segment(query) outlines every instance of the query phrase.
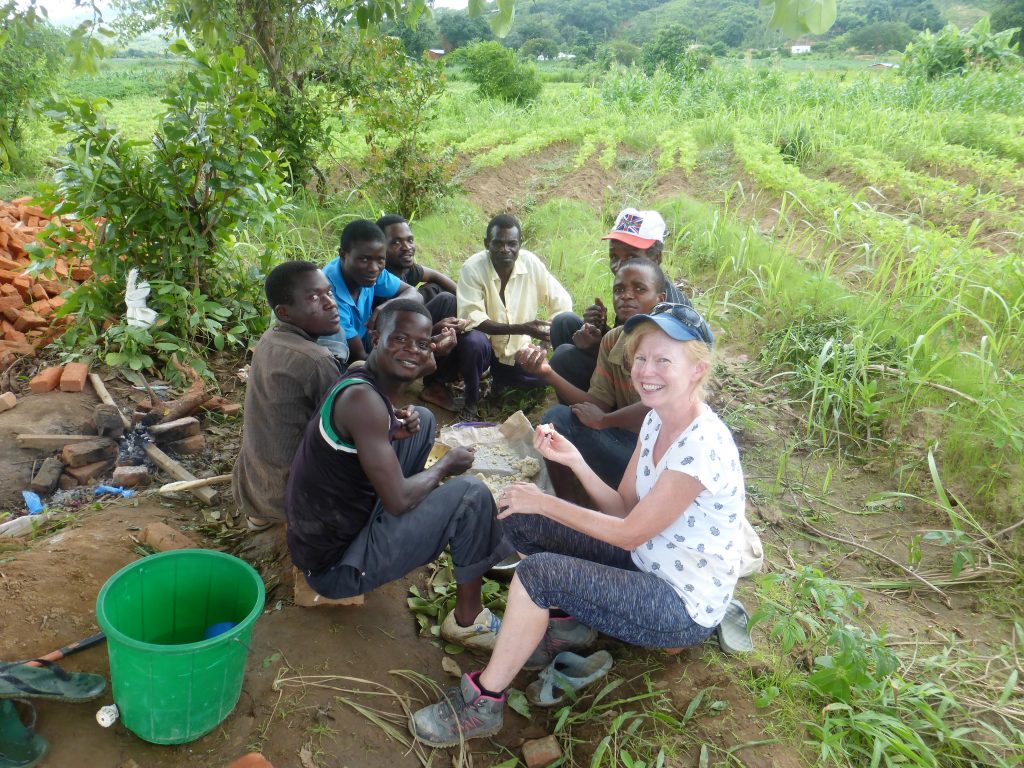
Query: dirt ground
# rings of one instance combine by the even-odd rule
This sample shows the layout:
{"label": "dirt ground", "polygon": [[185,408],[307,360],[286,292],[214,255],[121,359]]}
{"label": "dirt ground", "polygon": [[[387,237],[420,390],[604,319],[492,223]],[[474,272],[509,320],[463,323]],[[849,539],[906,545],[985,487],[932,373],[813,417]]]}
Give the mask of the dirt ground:
{"label": "dirt ground", "polygon": [[[416,706],[425,697],[414,685],[391,670],[414,670],[445,686],[455,680],[442,669],[443,650],[431,639],[417,636],[416,622],[404,604],[409,584],[424,582],[425,571],[372,593],[363,607],[306,609],[293,606],[288,583],[270,591],[265,611],[255,626],[242,695],[236,709],[214,732],[188,745],[170,747],[147,744],[121,725],[103,730],[95,721],[96,709],[113,701],[110,689],[97,701],[83,704],[37,701],[38,731],[52,746],[43,766],[77,768],[86,754],[90,766],[166,768],[189,765],[222,766],[252,748],[259,748],[278,766],[360,766],[367,768],[420,765],[418,758],[342,700],[362,702],[390,712],[404,733],[402,708],[394,698],[382,706],[369,694],[346,694],[307,685],[308,675],[337,675],[336,687],[369,691],[375,683],[387,686]],[[148,522],[163,521],[214,548],[230,549],[259,565],[277,560],[283,546],[277,533],[208,538],[210,528],[201,508],[147,491],[128,501],[69,504],[69,514],[26,539],[0,539],[0,660],[32,658],[97,632],[95,605],[99,589],[116,571],[146,554],[136,539]],[[767,723],[754,708],[750,697],[702,648],[672,657],[659,651],[635,651],[608,641],[617,662],[616,673],[627,680],[621,697],[643,693],[645,672],[654,689],[663,689],[680,713],[703,688],[712,691],[723,707],[695,720],[696,734],[723,748],[763,740]],[[81,394],[24,395],[15,409],[0,415],[0,470],[3,474],[3,509],[16,508],[33,466],[46,454],[19,448],[13,436],[22,432],[75,432],[86,429],[96,397],[88,390]],[[506,726],[498,738],[471,746],[474,765],[492,765],[519,753],[522,742],[551,732],[546,713],[535,710],[531,721],[509,711]],[[61,662],[68,669],[110,675],[106,649],[102,644]],[[801,766],[799,755],[775,748],[769,752],[745,749],[747,766]],[[574,754],[580,762],[600,737],[585,739],[590,728],[580,724],[572,734],[581,741]],[[464,653],[452,658],[467,670],[481,665],[481,660]],[[279,674],[294,681],[277,691],[273,685]],[[531,678],[524,674],[516,685],[524,689]],[[696,764],[697,753],[684,758],[682,764]],[[597,720],[593,732],[608,724]]]}
{"label": "dirt ground", "polygon": [[[231,514],[230,493],[224,485],[215,508],[198,507],[188,498],[167,498],[148,491],[131,500],[97,503],[83,494],[61,497],[69,514],[27,539],[0,539],[0,661],[35,657],[97,632],[94,601],[110,575],[147,553],[135,540],[144,525],[159,520],[188,533],[206,546],[239,555],[259,568],[269,591],[265,611],[255,625],[241,698],[233,713],[210,734],[186,746],[164,747],[147,744],[118,724],[105,731],[93,719],[99,706],[113,701],[109,689],[99,701],[82,704],[38,702],[38,731],[52,745],[46,768],[180,768],[187,765],[220,768],[251,749],[260,749],[279,768],[396,768],[421,765],[429,753],[414,753],[403,743],[405,718],[397,697],[380,695],[384,685],[415,709],[426,696],[399,670],[412,670],[444,686],[455,681],[441,666],[446,653],[432,639],[421,637],[405,602],[409,584],[424,584],[424,571],[369,594],[363,607],[306,609],[294,606],[279,533],[251,534],[224,527]],[[716,408],[731,415],[743,456],[751,500],[749,516],[769,548],[768,571],[812,562],[832,577],[856,584],[892,570],[874,553],[839,545],[831,535],[866,543],[880,553],[905,563],[908,535],[937,525],[926,514],[900,509],[874,509],[870,515],[844,514],[840,510],[863,510],[867,498],[889,488],[869,467],[837,466],[827,506],[805,498],[793,501],[801,519],[785,512],[765,488],[784,481],[798,487],[803,476],[823,476],[822,456],[793,452],[785,478],[777,476],[780,456],[789,454],[800,417],[751,375],[748,354],[724,349]],[[724,657],[712,643],[677,655],[632,649],[604,640],[617,662],[612,674],[625,681],[613,694],[617,699],[658,695],[664,710],[679,718],[701,696],[684,738],[666,739],[667,766],[698,766],[702,744],[711,753],[710,767],[793,768],[814,763],[797,749],[803,738],[797,726],[779,721],[772,706],[759,710],[745,683],[773,672],[756,652],[751,658]],[[521,210],[548,197],[584,187],[578,198],[599,210],[615,180],[657,197],[707,187],[711,182],[674,171],[633,184],[618,170],[604,171],[593,157],[574,171],[570,148],[557,144],[537,154],[469,175],[462,182],[472,198],[486,211]],[[924,589],[883,594],[864,590],[869,619],[898,639],[954,633],[965,643],[993,646],[1006,639],[1006,624],[968,596],[952,595],[949,605]],[[23,432],[80,432],[87,428],[96,398],[92,392],[29,395],[24,387],[16,409],[0,414],[0,511],[22,509],[20,494],[46,453],[22,449],[13,436]],[[456,750],[439,750],[430,764],[492,766],[519,756],[522,742],[552,732],[555,719],[535,709],[530,720],[510,711],[499,737],[470,744],[470,759],[460,763]],[[230,471],[240,432],[241,419],[204,418],[209,451],[186,462],[201,476]],[[620,711],[642,709],[635,701],[565,726],[574,748],[569,765],[590,765],[592,752]],[[105,645],[66,659],[66,668],[110,675]],[[232,374],[239,365],[225,363],[222,387],[229,399],[242,400],[241,385]],[[747,212],[771,229],[769,205],[750,205]],[[466,670],[480,666],[482,661],[463,653],[450,658]],[[752,584],[743,582],[738,593],[750,609],[756,608]],[[132,390],[113,380],[108,384],[121,403]],[[391,734],[365,715],[374,711],[394,726]],[[576,702],[572,711],[587,711],[596,690]],[[773,642],[758,627],[754,636],[761,649]],[[805,521],[815,525],[825,536],[809,533]],[[515,685],[524,689],[531,678],[524,674]],[[435,411],[443,425],[451,417]]]}

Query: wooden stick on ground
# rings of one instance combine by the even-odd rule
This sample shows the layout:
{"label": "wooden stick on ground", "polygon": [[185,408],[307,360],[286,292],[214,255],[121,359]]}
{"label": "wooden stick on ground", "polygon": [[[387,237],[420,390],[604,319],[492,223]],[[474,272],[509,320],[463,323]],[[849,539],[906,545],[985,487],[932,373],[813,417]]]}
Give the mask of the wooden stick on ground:
{"label": "wooden stick on ground", "polygon": [[97,440],[98,435],[62,434],[48,434],[22,433],[15,436],[21,447],[43,450],[55,450],[60,449],[69,444]]}
{"label": "wooden stick on ground", "polygon": [[[145,451],[152,462],[177,480],[184,481],[194,481],[198,479],[180,464],[165,453],[154,444],[146,444]],[[190,491],[194,496],[207,505],[212,505],[218,493],[208,487],[194,487]]]}
{"label": "wooden stick on ground", "polygon": [[952,608],[949,598],[942,590],[927,580],[918,573],[885,554],[872,548],[850,539],[827,533],[819,530],[804,520],[801,524],[815,535],[866,551],[895,566],[939,595],[946,607]]}
{"label": "wooden stick on ground", "polygon": [[232,474],[224,474],[215,476],[193,480],[186,480],[169,483],[162,486],[158,489],[160,494],[166,494],[198,488],[206,487],[223,483],[230,482],[232,478]]}
{"label": "wooden stick on ground", "polygon": [[[956,389],[935,382],[927,381],[920,381],[919,384],[930,387],[965,400],[975,405],[979,404],[978,400]],[[865,370],[877,372],[887,375],[901,378],[905,377],[904,372],[897,368],[880,364],[874,364],[865,366]]]}
{"label": "wooden stick on ground", "polygon": [[89,378],[97,394],[102,402],[118,409],[123,425],[129,431],[132,427],[132,421],[122,413],[106,388],[104,383],[99,375],[95,373],[90,373]]}

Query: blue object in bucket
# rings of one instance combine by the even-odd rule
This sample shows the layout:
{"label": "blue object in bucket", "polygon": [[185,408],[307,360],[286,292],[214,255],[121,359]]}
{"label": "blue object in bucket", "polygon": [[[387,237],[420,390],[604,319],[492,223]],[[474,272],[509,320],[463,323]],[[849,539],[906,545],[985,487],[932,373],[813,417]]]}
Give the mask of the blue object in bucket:
{"label": "blue object in bucket", "polygon": [[37,515],[44,511],[45,508],[42,503],[40,496],[34,492],[30,491],[22,491],[22,495],[29,515]]}
{"label": "blue object in bucket", "polygon": [[218,622],[207,627],[203,635],[203,639],[210,639],[229,631],[238,625],[233,622]]}

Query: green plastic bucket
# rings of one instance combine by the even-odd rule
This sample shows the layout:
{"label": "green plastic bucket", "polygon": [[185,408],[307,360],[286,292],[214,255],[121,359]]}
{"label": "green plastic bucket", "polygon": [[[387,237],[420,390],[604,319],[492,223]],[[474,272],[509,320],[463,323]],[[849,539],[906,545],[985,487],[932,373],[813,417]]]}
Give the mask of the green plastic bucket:
{"label": "green plastic bucket", "polygon": [[[254,569],[240,559],[216,551],[189,549],[152,555],[122,568],[105,583],[97,599],[97,620],[107,638],[113,696],[124,725],[143,740],[158,744],[188,743],[213,730],[232,711],[240,696],[252,628],[263,609],[265,597],[264,583]],[[235,625],[221,634],[205,639],[204,635],[213,625],[226,623]]]}

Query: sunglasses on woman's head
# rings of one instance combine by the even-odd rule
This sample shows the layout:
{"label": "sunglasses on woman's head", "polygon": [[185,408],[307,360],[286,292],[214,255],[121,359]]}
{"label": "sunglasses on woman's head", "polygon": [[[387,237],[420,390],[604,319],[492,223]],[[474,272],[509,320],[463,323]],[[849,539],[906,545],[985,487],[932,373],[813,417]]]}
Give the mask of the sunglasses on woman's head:
{"label": "sunglasses on woman's head", "polygon": [[660,302],[653,307],[648,315],[655,316],[661,314],[670,314],[698,336],[700,340],[709,346],[713,346],[713,336],[707,323],[696,310],[687,305],[668,302]]}

